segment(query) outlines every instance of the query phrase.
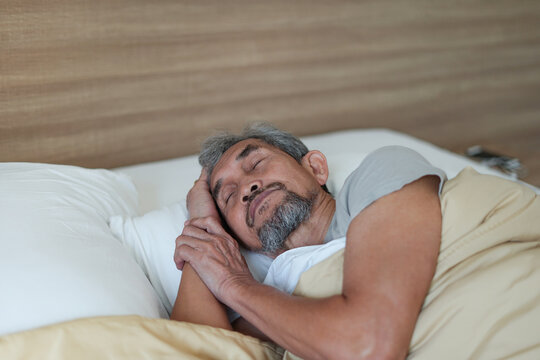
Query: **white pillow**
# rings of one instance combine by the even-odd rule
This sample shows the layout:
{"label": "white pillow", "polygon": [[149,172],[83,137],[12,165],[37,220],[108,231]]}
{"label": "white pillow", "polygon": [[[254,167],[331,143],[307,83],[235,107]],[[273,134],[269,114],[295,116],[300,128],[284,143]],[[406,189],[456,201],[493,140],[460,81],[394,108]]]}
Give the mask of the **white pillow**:
{"label": "white pillow", "polygon": [[137,193],[133,184],[127,176],[104,170],[94,170],[68,166],[31,163],[0,163],[0,281],[2,292],[0,299],[0,335],[83,317],[132,314],[153,317],[163,317],[167,315],[155,292],[139,267],[122,245],[112,235],[107,223],[109,217],[116,214],[133,215],[137,209]]}
{"label": "white pillow", "polygon": [[367,155],[366,153],[354,152],[346,152],[342,153],[336,154],[326,156],[329,169],[329,177],[326,184],[329,190],[334,197],[339,193],[347,177],[357,168]]}
{"label": "white pillow", "polygon": [[[184,199],[161,209],[155,210],[139,217],[119,216],[110,217],[109,223],[112,233],[128,247],[134,258],[145,272],[148,278],[154,287],[166,309],[170,313],[175,301],[182,273],[177,269],[173,259],[175,247],[175,240],[182,232],[184,223],[188,218],[188,213]],[[269,257],[246,250],[241,250],[255,279],[262,282],[272,261]]]}
{"label": "white pillow", "polygon": [[173,259],[175,248],[175,240],[181,233],[185,222],[188,218],[188,213],[184,200],[161,209],[152,211],[142,216],[134,217],[117,215],[110,218],[109,225],[112,232],[130,251],[133,257],[144,271],[159,296],[162,303],[170,314],[175,301],[182,273],[177,269]]}

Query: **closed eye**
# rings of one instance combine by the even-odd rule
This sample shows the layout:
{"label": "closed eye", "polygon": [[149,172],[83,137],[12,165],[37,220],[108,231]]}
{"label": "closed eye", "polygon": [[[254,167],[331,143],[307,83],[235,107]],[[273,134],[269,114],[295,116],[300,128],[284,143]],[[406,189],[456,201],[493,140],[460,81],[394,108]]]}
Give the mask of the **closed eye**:
{"label": "closed eye", "polygon": [[225,204],[228,204],[229,200],[230,200],[234,193],[235,192],[232,192],[226,197]]}
{"label": "closed eye", "polygon": [[263,159],[259,159],[261,160],[256,161],[252,167],[252,170],[255,170],[259,164],[263,161]]}

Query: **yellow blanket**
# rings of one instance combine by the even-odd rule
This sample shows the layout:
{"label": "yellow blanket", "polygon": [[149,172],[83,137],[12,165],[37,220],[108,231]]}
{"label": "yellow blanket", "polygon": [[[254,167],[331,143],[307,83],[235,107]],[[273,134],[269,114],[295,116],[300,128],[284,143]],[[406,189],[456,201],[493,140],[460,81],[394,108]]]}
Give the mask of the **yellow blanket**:
{"label": "yellow blanket", "polygon": [[[417,323],[410,347],[409,359],[484,359],[507,358],[540,359],[540,200],[534,192],[518,184],[494,177],[478,174],[471,169],[467,169],[445,185],[441,197],[443,216],[442,240],[437,270]],[[83,319],[7,336],[0,337],[0,359],[160,359],[164,358],[189,359],[287,359],[296,357],[271,345],[241,334],[211,327],[164,320],[127,316]],[[296,295],[320,297],[341,293],[343,269],[343,250],[304,272],[295,291]]]}
{"label": "yellow blanket", "polygon": [[[496,359],[507,358],[540,359],[540,199],[530,188],[493,176],[481,175],[469,168],[446,183],[441,194],[441,204],[443,216],[441,247],[435,276],[417,322],[409,350],[409,359]],[[325,297],[342,292],[343,254],[342,250],[304,273],[295,291],[297,295],[312,297]]]}
{"label": "yellow blanket", "polygon": [[161,319],[152,319],[135,316],[112,316],[82,319],[6,336],[0,338],[0,359],[51,360],[141,359],[281,359],[283,351],[275,346],[236,332],[206,326]]}

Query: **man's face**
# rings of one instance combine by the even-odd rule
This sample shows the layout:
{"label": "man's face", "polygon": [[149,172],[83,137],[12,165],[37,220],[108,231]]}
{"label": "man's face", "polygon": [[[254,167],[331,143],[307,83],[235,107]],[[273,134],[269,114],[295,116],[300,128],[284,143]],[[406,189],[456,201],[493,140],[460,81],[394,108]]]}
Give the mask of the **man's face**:
{"label": "man's face", "polygon": [[273,254],[278,253],[285,247],[293,245],[284,242],[293,231],[310,216],[314,199],[320,190],[320,186],[308,170],[288,154],[259,140],[249,139],[237,143],[225,152],[210,176],[210,187],[219,209],[229,227],[243,244],[248,248]]}

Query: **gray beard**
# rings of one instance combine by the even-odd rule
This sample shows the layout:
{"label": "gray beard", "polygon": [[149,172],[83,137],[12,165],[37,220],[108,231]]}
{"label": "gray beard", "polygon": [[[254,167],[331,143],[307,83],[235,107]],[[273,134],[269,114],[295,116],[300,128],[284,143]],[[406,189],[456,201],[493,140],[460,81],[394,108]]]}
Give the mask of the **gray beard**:
{"label": "gray beard", "polygon": [[261,252],[273,254],[284,248],[284,244],[287,238],[304,222],[309,219],[313,205],[315,196],[307,198],[301,196],[293,192],[285,190],[287,195],[277,206],[270,218],[264,222],[258,231],[258,236],[262,246]]}

